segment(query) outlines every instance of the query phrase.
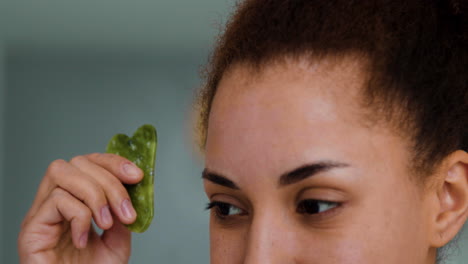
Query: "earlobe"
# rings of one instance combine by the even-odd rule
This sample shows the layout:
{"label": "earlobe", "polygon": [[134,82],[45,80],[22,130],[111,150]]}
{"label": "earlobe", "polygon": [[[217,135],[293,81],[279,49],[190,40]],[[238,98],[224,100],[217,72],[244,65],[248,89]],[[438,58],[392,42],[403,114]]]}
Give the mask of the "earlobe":
{"label": "earlobe", "polygon": [[462,228],[468,217],[468,154],[464,151],[458,150],[449,155],[442,163],[439,172],[441,176],[437,189],[437,199],[438,205],[433,220],[434,228],[431,233],[431,245],[434,247],[442,247],[452,240]]}

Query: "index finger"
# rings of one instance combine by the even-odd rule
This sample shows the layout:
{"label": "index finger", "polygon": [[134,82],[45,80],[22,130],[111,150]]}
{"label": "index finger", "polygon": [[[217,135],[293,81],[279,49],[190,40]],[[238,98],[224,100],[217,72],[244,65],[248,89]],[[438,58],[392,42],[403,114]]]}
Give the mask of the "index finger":
{"label": "index finger", "polygon": [[121,182],[128,184],[135,184],[142,180],[144,174],[143,171],[132,162],[125,158],[115,154],[105,153],[93,153],[84,156],[92,162],[100,166],[108,171],[117,177]]}

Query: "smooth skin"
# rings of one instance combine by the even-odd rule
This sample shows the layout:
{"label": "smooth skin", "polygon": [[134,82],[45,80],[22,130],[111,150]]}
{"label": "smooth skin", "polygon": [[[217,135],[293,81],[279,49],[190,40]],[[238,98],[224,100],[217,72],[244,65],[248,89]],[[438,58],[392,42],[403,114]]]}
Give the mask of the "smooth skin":
{"label": "smooth skin", "polygon": [[[358,105],[360,88],[365,78],[364,64],[353,58],[327,59],[312,64],[304,61],[287,60],[270,64],[256,72],[246,65],[235,65],[224,75],[213,103],[206,145],[206,168],[203,174],[205,190],[211,204],[210,236],[211,248],[211,263],[219,264],[258,263],[298,264],[307,263],[349,263],[435,264],[436,248],[446,245],[460,230],[468,217],[468,154],[463,151],[456,151],[444,159],[426,185],[418,184],[411,176],[408,143],[400,134],[382,124],[371,126],[363,119],[362,110]],[[135,211],[125,206],[128,196],[122,183],[135,183],[141,180],[142,172],[125,159],[115,155],[95,153],[74,158],[70,161],[57,160],[50,165],[40,186],[32,207],[24,220],[18,242],[21,263],[127,263],[130,255],[130,232],[121,225],[135,221]],[[92,218],[105,231],[101,237],[89,227]]]}
{"label": "smooth skin", "polygon": [[[449,242],[462,227],[468,216],[468,154],[458,150],[445,159],[437,169],[430,184],[421,187],[411,176],[411,156],[407,140],[396,134],[402,134],[382,123],[369,125],[358,103],[366,75],[364,64],[354,57],[346,58],[329,58],[312,63],[305,60],[286,59],[271,63],[258,71],[246,65],[235,65],[224,76],[219,86],[210,115],[206,149],[205,189],[208,197],[215,205],[212,209],[210,228],[211,234],[211,262],[218,264],[263,263],[294,264],[352,263],[435,264],[436,249]],[[328,163],[340,165],[321,170],[319,165]],[[296,175],[293,180],[288,174]]]}

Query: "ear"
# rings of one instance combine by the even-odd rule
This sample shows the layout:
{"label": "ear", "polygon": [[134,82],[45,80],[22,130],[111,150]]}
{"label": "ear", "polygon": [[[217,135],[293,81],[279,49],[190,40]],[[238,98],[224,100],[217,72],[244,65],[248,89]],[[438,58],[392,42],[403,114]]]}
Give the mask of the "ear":
{"label": "ear", "polygon": [[436,195],[432,220],[433,228],[430,234],[431,245],[434,247],[442,247],[452,240],[462,228],[468,217],[468,154],[464,151],[458,150],[447,156],[441,164],[437,174]]}

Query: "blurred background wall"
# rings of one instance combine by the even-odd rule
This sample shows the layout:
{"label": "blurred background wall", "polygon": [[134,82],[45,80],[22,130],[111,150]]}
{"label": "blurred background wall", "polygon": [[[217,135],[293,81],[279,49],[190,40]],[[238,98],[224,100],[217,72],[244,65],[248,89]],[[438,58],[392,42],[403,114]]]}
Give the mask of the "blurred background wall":
{"label": "blurred background wall", "polygon": [[4,128],[5,118],[4,114],[5,106],[5,93],[6,87],[5,89],[4,74],[5,73],[4,62],[5,62],[3,54],[4,50],[1,41],[1,34],[0,37],[0,262],[4,253],[3,251],[4,247],[4,226],[3,222],[4,216],[4,212],[3,208],[4,200],[3,196],[4,190],[4,186],[3,182],[5,177],[4,174],[4,156],[5,152],[4,141]]}
{"label": "blurred background wall", "polygon": [[[0,152],[0,263],[17,263],[16,239],[20,224],[32,201],[39,183],[49,163],[58,158],[69,159],[75,155],[104,151],[107,141],[117,132],[131,134],[140,124],[149,123],[157,126],[160,138],[156,168],[156,204],[154,221],[148,232],[133,236],[134,248],[130,263],[209,263],[208,214],[202,209],[207,201],[204,195],[200,178],[202,163],[193,150],[191,121],[193,96],[200,83],[199,70],[205,63],[219,26],[223,23],[234,2],[229,0],[131,0],[79,0],[2,0],[0,10]],[[468,241],[462,236],[459,253],[450,263],[468,263]]]}

